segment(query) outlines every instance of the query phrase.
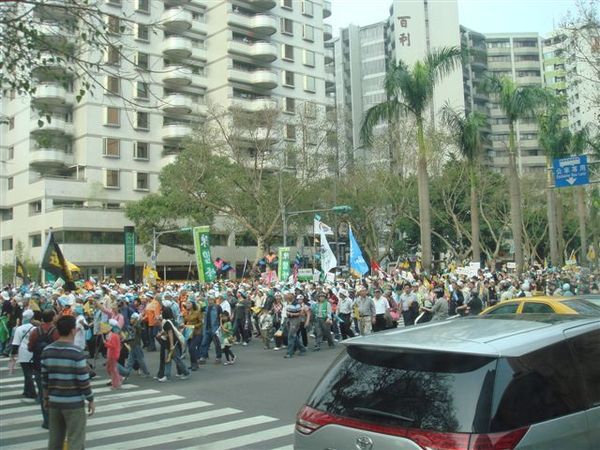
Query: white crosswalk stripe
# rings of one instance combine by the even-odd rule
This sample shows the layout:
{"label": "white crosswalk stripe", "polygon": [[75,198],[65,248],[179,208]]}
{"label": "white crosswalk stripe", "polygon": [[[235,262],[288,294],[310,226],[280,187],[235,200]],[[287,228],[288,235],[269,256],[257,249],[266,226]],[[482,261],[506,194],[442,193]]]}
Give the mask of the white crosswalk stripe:
{"label": "white crosswalk stripe", "polygon": [[[181,395],[161,393],[158,389],[145,389],[133,384],[123,384],[123,391],[115,391],[106,386],[107,379],[95,379],[92,383],[97,406],[95,415],[87,419],[86,440],[86,449],[118,450],[147,448],[172,450],[196,448],[210,450],[242,448],[292,450],[293,425],[283,423],[276,418],[243,411],[232,407],[223,407],[198,400],[190,400]],[[40,427],[42,418],[39,405],[35,403],[24,405],[21,398],[22,385],[13,381],[0,386],[0,420],[2,431],[0,435],[0,446],[1,450],[43,449],[47,447],[47,431]]]}

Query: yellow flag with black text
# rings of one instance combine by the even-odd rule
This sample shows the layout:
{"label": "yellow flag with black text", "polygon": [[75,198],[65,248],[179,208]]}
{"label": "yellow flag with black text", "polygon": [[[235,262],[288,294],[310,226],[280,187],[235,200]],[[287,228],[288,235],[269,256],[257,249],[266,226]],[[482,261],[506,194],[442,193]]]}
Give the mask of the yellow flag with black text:
{"label": "yellow flag with black text", "polygon": [[62,278],[65,282],[65,290],[75,290],[76,288],[73,275],[72,268],[77,267],[67,261],[55,240],[52,232],[49,232],[41,263],[41,268],[59,278]]}

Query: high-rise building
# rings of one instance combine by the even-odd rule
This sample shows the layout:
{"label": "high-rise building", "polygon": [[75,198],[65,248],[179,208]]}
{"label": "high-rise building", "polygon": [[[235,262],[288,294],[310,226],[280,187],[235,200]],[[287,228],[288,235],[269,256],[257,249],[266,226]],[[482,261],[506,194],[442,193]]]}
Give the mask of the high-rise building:
{"label": "high-rise building", "polygon": [[[118,274],[123,263],[123,227],[131,224],[125,217],[123,209],[126,202],[140,200],[147,194],[159,190],[159,171],[175,157],[184,138],[206,117],[208,104],[226,108],[235,105],[249,111],[276,106],[291,116],[303,105],[332,106],[325,93],[327,76],[332,84],[332,75],[325,72],[325,42],[332,38],[331,26],[322,20],[331,15],[331,3],[325,0],[163,0],[107,0],[99,6],[106,17],[112,46],[107,48],[101,73],[95,73],[95,79],[103,85],[77,101],[78,81],[74,79],[65,86],[55,80],[68,72],[70,63],[55,61],[33,70],[37,90],[32,97],[22,97],[7,89],[2,96],[0,111],[5,118],[0,135],[1,164],[0,191],[2,263],[12,263],[17,242],[22,242],[26,254],[38,261],[46,233],[51,227],[69,259],[83,267],[88,275]],[[76,49],[78,38],[62,27],[62,15],[69,15],[69,10],[49,4],[30,12],[45,40],[61,40],[65,46]],[[247,256],[253,259],[255,250],[227,231],[212,237],[218,255],[234,262]],[[165,266],[188,265],[190,256],[173,249],[163,248],[158,258]],[[139,245],[136,259],[140,265],[148,259]]]}
{"label": "high-rise building", "polygon": [[[540,87],[544,86],[542,51],[542,41],[538,33],[501,33],[485,35],[487,47],[487,69],[490,74],[500,77],[507,77],[511,79],[519,86],[536,86]],[[545,158],[538,142],[538,128],[536,116],[518,121],[516,126],[517,156],[517,166],[520,173],[536,170],[542,170],[545,166]],[[492,167],[499,170],[506,170],[508,165],[508,155],[509,127],[508,120],[500,108],[497,94],[490,94],[490,117],[492,149]]]}
{"label": "high-rise building", "polygon": [[[389,66],[401,60],[410,66],[438,47],[460,47],[460,37],[457,2],[453,0],[442,2],[434,2],[427,0],[412,1],[394,0],[389,9],[389,17],[384,21],[361,27],[353,25],[341,29],[335,45],[336,101],[339,113],[344,118],[342,127],[345,131],[345,145],[353,150],[354,158],[359,162],[368,163],[379,162],[373,159],[374,153],[379,158],[386,153],[381,151],[372,152],[364,147],[360,139],[360,128],[367,109],[387,99],[382,85]],[[461,111],[464,107],[462,71],[457,67],[436,86],[430,111],[429,117],[439,124],[439,111],[446,103]]]}

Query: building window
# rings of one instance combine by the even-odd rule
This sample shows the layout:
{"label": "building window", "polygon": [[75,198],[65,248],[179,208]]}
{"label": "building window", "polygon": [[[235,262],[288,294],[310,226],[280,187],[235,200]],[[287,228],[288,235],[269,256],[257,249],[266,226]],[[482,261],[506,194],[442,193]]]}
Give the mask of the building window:
{"label": "building window", "polygon": [[145,160],[149,160],[149,145],[147,142],[143,142],[137,141],[139,142],[134,142],[134,159]]}
{"label": "building window", "polygon": [[7,181],[8,183],[8,190],[12,190],[14,187],[14,177],[8,177]]}
{"label": "building window", "polygon": [[304,104],[305,116],[307,118],[316,119],[317,117],[317,107],[315,103],[306,101]]}
{"label": "building window", "polygon": [[120,158],[120,140],[113,138],[103,138],[103,156],[107,157],[116,158]]}
{"label": "building window", "polygon": [[0,216],[2,221],[9,221],[13,219],[13,208],[11,207],[9,208],[8,208],[0,210]]}
{"label": "building window", "polygon": [[285,18],[281,18],[281,33],[284,34],[288,35],[293,36],[293,22],[291,19]]}
{"label": "building window", "polygon": [[283,74],[283,85],[289,87],[294,87],[294,72],[288,71],[284,71]]}
{"label": "building window", "polygon": [[135,59],[136,67],[143,70],[148,70],[149,66],[149,57],[148,53],[138,52]]}
{"label": "building window", "polygon": [[119,34],[121,33],[121,29],[120,18],[116,16],[109,15],[108,18],[108,32],[114,34]]}
{"label": "building window", "polygon": [[308,92],[316,92],[316,81],[314,77],[305,75],[304,78],[304,90]]}
{"label": "building window", "polygon": [[15,126],[15,120],[14,115],[13,117],[9,117],[8,121],[9,129],[9,130],[13,130]]}
{"label": "building window", "polygon": [[285,127],[285,136],[287,140],[295,140],[296,138],[296,129],[295,125],[291,124],[286,124]]}
{"label": "building window", "polygon": [[150,0],[137,0],[137,11],[148,13],[150,12]]}
{"label": "building window", "polygon": [[281,0],[281,6],[282,8],[292,10],[293,8],[293,0]]}
{"label": "building window", "polygon": [[42,212],[42,202],[43,201],[40,200],[29,203],[29,215],[31,216],[39,214],[43,213]]}
{"label": "building window", "polygon": [[106,169],[105,174],[105,187],[107,188],[118,189],[120,186],[120,174],[119,170],[114,170]]}
{"label": "building window", "polygon": [[8,149],[7,159],[10,160],[14,159],[14,146],[9,146]]}
{"label": "building window", "polygon": [[149,174],[144,172],[136,172],[135,175],[135,189],[138,190],[149,190]]}
{"label": "building window", "polygon": [[42,239],[41,238],[41,234],[33,234],[35,235],[30,235],[29,238],[30,247],[34,248],[37,247],[41,247],[41,243]]}
{"label": "building window", "polygon": [[310,25],[305,24],[303,27],[303,39],[308,40],[306,41],[314,42],[314,27]]}
{"label": "building window", "polygon": [[107,76],[107,81],[106,88],[109,94],[120,95],[120,79],[117,77],[111,76]]}
{"label": "building window", "polygon": [[109,44],[107,52],[107,56],[106,60],[107,64],[116,66],[120,65],[120,54],[118,49],[116,46]]}
{"label": "building window", "polygon": [[149,29],[148,25],[147,25],[139,23],[137,25],[137,39],[148,42],[149,40]]}
{"label": "building window", "polygon": [[311,17],[313,17],[314,13],[314,6],[313,2],[308,0],[304,0],[302,3],[302,14]]}
{"label": "building window", "polygon": [[285,100],[285,112],[290,113],[295,113],[295,100],[294,98],[286,97]]}
{"label": "building window", "polygon": [[106,107],[106,121],[104,125],[117,127],[120,126],[120,112],[119,108],[113,107]]}
{"label": "building window", "polygon": [[136,84],[136,97],[140,99],[147,99],[149,98],[148,87],[148,83],[138,81]]}
{"label": "building window", "polygon": [[303,64],[310,67],[315,67],[315,54],[313,51],[307,50],[305,49],[303,53]]}
{"label": "building window", "polygon": [[136,114],[136,128],[139,129],[147,130],[148,128],[148,113],[144,112],[139,112],[139,110]]}
{"label": "building window", "polygon": [[13,239],[11,238],[5,238],[7,239],[2,239],[2,251],[9,251],[13,249]]}
{"label": "building window", "polygon": [[317,137],[318,136],[317,129],[313,127],[308,127],[305,129],[305,133],[304,138],[306,143],[310,145],[317,145],[318,140]]}
{"label": "building window", "polygon": [[285,60],[290,61],[294,61],[294,47],[291,45],[286,44],[282,44],[281,47],[282,58]]}

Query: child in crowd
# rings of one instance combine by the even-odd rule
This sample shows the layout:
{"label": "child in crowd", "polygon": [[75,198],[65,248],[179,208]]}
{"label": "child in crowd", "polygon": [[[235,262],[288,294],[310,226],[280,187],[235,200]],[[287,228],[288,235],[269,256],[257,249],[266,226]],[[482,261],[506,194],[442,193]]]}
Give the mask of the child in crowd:
{"label": "child in crowd", "polygon": [[262,307],[259,317],[259,324],[260,332],[264,345],[264,349],[270,350],[270,342],[272,337],[273,329],[273,317],[266,308]]}
{"label": "child in crowd", "polygon": [[224,354],[226,358],[224,365],[229,365],[234,364],[236,358],[231,349],[232,342],[233,336],[233,328],[228,311],[224,311],[221,315],[221,324],[220,328],[222,349]]}
{"label": "child in crowd", "polygon": [[118,371],[118,362],[120,355],[121,347],[120,332],[120,328],[117,321],[114,319],[110,319],[109,322],[111,329],[107,336],[104,344],[107,350],[106,370],[111,379],[112,389],[121,389],[122,378]]}
{"label": "child in crowd", "polygon": [[125,344],[130,346],[128,358],[126,364],[126,368],[130,374],[136,362],[137,362],[139,368],[138,372],[145,377],[149,377],[149,372],[146,365],[142,346],[142,325],[140,319],[140,315],[136,312],[131,315],[130,320],[131,327],[128,333],[128,338]]}

